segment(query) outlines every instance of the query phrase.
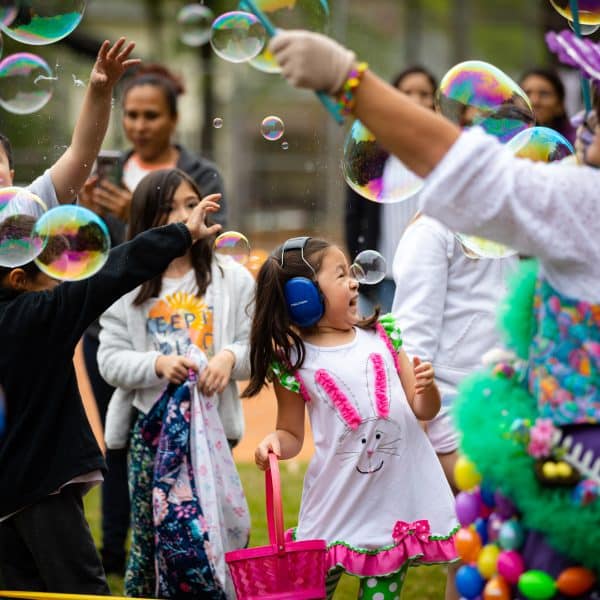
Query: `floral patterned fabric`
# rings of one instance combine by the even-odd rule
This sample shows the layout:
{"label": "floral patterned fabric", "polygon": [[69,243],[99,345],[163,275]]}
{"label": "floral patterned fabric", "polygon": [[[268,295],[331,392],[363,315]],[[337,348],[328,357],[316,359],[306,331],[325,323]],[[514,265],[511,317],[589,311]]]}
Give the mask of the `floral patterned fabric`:
{"label": "floral patterned fabric", "polygon": [[557,425],[600,423],[600,306],[569,298],[555,291],[546,280],[540,279],[537,284],[534,308],[537,325],[537,330],[530,353],[529,389],[538,401],[540,417],[550,419]]}
{"label": "floral patterned fabric", "polygon": [[224,600],[226,596],[215,574],[207,526],[200,503],[193,474],[190,447],[191,396],[189,383],[177,387],[170,385],[159,400],[141,423],[142,439],[148,447],[155,450],[154,471],[152,486],[153,520],[155,535],[156,592],[158,596],[167,598],[200,597],[217,600]]}

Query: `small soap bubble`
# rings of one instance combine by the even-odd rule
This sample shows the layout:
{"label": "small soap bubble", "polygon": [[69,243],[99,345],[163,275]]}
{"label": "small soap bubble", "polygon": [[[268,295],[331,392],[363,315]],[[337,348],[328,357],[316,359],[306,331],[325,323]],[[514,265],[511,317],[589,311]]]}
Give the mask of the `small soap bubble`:
{"label": "small soap bubble", "polygon": [[241,264],[246,264],[250,254],[250,245],[246,236],[241,233],[234,231],[228,231],[221,234],[215,239],[214,246],[215,253],[224,256],[229,257]]}
{"label": "small soap bubble", "polygon": [[262,136],[267,140],[272,141],[280,140],[284,133],[284,123],[278,116],[270,115],[263,119],[260,127]]}
{"label": "small soap bubble", "polygon": [[356,120],[347,134],[343,149],[342,170],[343,176],[350,187],[366,199],[380,203],[396,203],[408,199],[421,190],[424,181],[416,175],[381,147],[374,136],[360,121]]}
{"label": "small soap bubble", "polygon": [[380,282],[385,278],[386,270],[386,262],[384,258],[379,252],[372,250],[364,250],[357,255],[353,263],[350,267],[350,272],[360,284],[370,285],[374,285]]}
{"label": "small soap bubble", "polygon": [[[299,29],[317,32],[326,32],[329,23],[330,13],[327,0],[254,0],[254,4],[266,15],[276,29]],[[264,50],[257,56],[251,60],[249,64],[258,70],[269,73],[277,73],[282,70],[266,46]]]}
{"label": "small soap bubble", "polygon": [[[578,0],[579,21],[583,25],[600,25],[600,0]],[[573,14],[571,11],[571,0],[550,0],[552,5],[560,15],[573,22]]]}
{"label": "small soap bubble", "polygon": [[13,187],[0,188],[0,266],[7,267],[16,267],[28,263],[42,252],[47,242],[47,236],[36,232],[35,227],[36,222],[46,211],[46,205],[41,198],[24,188]]}
{"label": "small soap bubble", "polygon": [[222,128],[223,124],[223,119],[219,117],[217,117],[213,119],[213,127],[217,129],[218,129]]}
{"label": "small soap bubble", "polygon": [[48,211],[36,223],[35,232],[47,239],[46,246],[35,260],[36,265],[49,276],[56,279],[70,281],[82,280],[95,274],[104,264],[108,258],[110,247],[110,236],[107,226],[99,216],[86,208],[76,205],[61,205]]}
{"label": "small soap bubble", "polygon": [[235,63],[246,62],[259,54],[265,45],[267,37],[265,29],[256,17],[252,14],[241,11],[234,11],[223,14],[216,18],[212,24],[210,40],[211,45],[216,54],[227,61]]}
{"label": "small soap bubble", "polygon": [[436,103],[443,115],[461,127],[480,126],[488,133],[505,142],[521,131],[534,125],[535,119],[531,104],[525,92],[509,77],[499,69],[488,63],[481,61],[467,61],[458,64],[450,69],[442,79],[436,97]]}
{"label": "small soap bubble", "polygon": [[5,34],[21,43],[32,45],[45,45],[53,43],[69,35],[81,22],[88,0],[26,0],[4,0],[0,9],[0,28]]}
{"label": "small soap bubble", "polygon": [[511,139],[505,146],[516,156],[538,162],[552,162],[559,161],[568,157],[574,155],[574,149],[570,142],[562,135],[558,132],[548,127],[537,126],[532,128],[524,130]]}
{"label": "small soap bubble", "polygon": [[281,144],[281,148],[284,150],[288,150],[289,146],[289,143],[287,141],[283,141]]}
{"label": "small soap bubble", "polygon": [[45,60],[38,56],[30,53],[17,53],[5,57],[0,63],[0,106],[9,112],[16,114],[28,114],[36,112],[46,105],[52,96],[57,78],[53,74]]}
{"label": "small soap bubble", "polygon": [[201,4],[188,4],[181,8],[177,16],[177,22],[179,26],[179,36],[181,41],[186,45],[193,47],[198,47],[203,45],[210,40],[211,33],[211,26],[214,19],[214,15],[210,8]]}

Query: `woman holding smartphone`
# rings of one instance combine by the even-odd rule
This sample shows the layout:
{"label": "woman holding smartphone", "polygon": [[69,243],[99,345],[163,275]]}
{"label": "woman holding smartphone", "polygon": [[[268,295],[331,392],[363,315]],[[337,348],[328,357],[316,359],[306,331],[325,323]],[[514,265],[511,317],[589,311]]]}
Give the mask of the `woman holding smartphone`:
{"label": "woman holding smartphone", "polygon": [[[204,196],[216,193],[221,194],[220,211],[211,217],[221,225],[225,225],[225,203],[222,178],[216,166],[207,159],[197,156],[173,140],[178,121],[178,98],[185,91],[182,82],[163,65],[150,64],[142,66],[126,84],[122,95],[123,131],[131,147],[115,156],[105,152],[99,156],[97,174],[88,180],[79,195],[81,204],[89,208],[104,218],[110,230],[113,246],[125,240],[132,195],[140,180],[149,172],[159,169],[176,167],[192,177]],[[130,518],[129,497],[127,483],[127,448],[112,448],[109,439],[106,459],[109,469],[103,484],[102,495],[102,523],[103,545],[101,553],[106,573],[124,574],[126,558],[125,545]],[[100,328],[97,322],[86,331],[83,344],[86,367],[103,424],[108,404],[114,390],[99,374],[97,362],[98,338]]]}

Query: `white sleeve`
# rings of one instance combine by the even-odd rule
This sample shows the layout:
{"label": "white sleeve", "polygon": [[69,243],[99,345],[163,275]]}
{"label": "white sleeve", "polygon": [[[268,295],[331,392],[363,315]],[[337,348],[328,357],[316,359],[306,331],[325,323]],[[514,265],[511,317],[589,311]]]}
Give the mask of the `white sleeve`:
{"label": "white sleeve", "polygon": [[420,197],[422,211],[447,225],[451,230],[480,236],[503,243],[525,254],[538,257],[550,282],[561,291],[583,298],[592,296],[596,301],[600,300],[600,219],[596,218],[600,184],[600,171],[589,167],[539,163],[516,158],[494,138],[475,128],[462,134],[458,140],[429,176]]}
{"label": "white sleeve", "polygon": [[235,329],[233,342],[222,347],[232,352],[235,357],[235,364],[231,376],[234,380],[244,380],[250,378],[250,332],[253,315],[254,289],[255,285],[254,280],[246,268],[242,267],[234,272],[234,279],[233,283],[235,291],[230,300],[235,304]]}
{"label": "white sleeve", "polygon": [[155,369],[155,362],[162,354],[157,351],[142,352],[134,350],[131,340],[132,336],[128,329],[124,308],[124,302],[122,298],[112,305],[100,318],[99,348],[97,357],[100,374],[110,385],[127,390],[132,390],[157,386],[162,382],[167,383],[157,375]]}
{"label": "white sleeve", "polygon": [[433,361],[437,352],[441,333],[448,278],[448,232],[443,226],[433,223],[429,219],[421,217],[407,228],[398,245],[393,262],[393,271],[396,288],[392,311],[398,322],[402,333],[403,347],[410,357],[417,356],[423,360]]}
{"label": "white sleeve", "polygon": [[48,210],[59,205],[54,185],[51,177],[50,170],[46,170],[43,174],[35,179],[31,184],[27,186],[27,189],[41,198],[44,202]]}

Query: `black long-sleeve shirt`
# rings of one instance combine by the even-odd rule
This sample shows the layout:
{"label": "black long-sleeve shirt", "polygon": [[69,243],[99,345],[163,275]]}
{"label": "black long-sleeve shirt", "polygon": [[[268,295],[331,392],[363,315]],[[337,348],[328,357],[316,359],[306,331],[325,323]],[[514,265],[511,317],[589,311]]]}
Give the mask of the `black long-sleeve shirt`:
{"label": "black long-sleeve shirt", "polygon": [[188,229],[182,224],[173,224],[144,232],[131,241],[112,249],[104,267],[94,276],[82,281],[62,283],[52,290],[20,293],[0,287],[0,383],[5,391],[7,410],[6,432],[0,442],[0,516],[5,516],[41,499],[75,477],[98,469],[105,470],[106,466],[87,419],[78,390],[73,363],[74,350],[85,329],[120,297],[145,281],[163,272],[173,259],[184,254],[192,242]]}

